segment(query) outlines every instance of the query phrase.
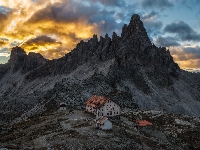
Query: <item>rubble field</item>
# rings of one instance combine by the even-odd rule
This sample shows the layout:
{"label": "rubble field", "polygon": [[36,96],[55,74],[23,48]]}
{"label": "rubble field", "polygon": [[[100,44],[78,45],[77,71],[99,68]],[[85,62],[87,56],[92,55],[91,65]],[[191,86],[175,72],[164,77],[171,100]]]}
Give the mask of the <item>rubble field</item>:
{"label": "rubble field", "polygon": [[[200,125],[200,120],[197,118],[180,115],[168,114],[158,111],[143,111],[139,110],[123,109],[120,120],[111,120],[113,124],[113,129],[109,131],[103,131],[96,128],[94,120],[96,117],[81,110],[75,110],[71,114],[68,110],[60,111],[62,110],[46,113],[40,116],[29,118],[25,121],[8,126],[1,126],[0,147],[2,149],[67,149],[71,150],[75,149],[79,150],[94,149],[162,149],[182,149],[186,150],[193,149],[199,149],[200,147]],[[136,119],[145,119],[151,122],[154,125],[147,127],[136,127],[135,123]]]}

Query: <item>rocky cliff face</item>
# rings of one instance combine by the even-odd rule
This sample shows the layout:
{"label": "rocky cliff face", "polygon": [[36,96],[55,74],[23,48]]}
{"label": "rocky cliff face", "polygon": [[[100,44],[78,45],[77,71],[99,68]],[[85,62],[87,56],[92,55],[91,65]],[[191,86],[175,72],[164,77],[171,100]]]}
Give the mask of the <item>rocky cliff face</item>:
{"label": "rocky cliff face", "polygon": [[45,64],[47,60],[40,54],[38,53],[30,52],[26,57],[24,60],[22,68],[22,73],[26,73],[37,68],[38,67],[39,67]]}
{"label": "rocky cliff face", "polygon": [[[181,113],[198,116],[200,113],[200,96],[199,83],[200,75],[196,74],[188,73],[180,69],[178,65],[174,62],[169,50],[164,47],[157,47],[151,43],[139,15],[133,15],[129,24],[123,26],[121,37],[114,33],[110,38],[106,33],[105,38],[101,36],[99,41],[96,34],[87,42],[82,41],[69,53],[59,59],[51,60],[47,60],[39,54],[33,53],[26,54],[22,48],[18,47],[13,48],[10,59],[6,65],[0,65],[0,83],[1,87],[0,94],[0,114],[4,119],[8,119],[8,115],[13,119],[18,116],[27,114],[32,115],[37,112],[42,112],[37,110],[43,108],[49,109],[52,103],[56,106],[60,101],[64,101],[70,106],[78,108],[84,107],[85,103],[90,96],[94,94],[107,96],[113,98],[124,107],[147,109],[156,109],[174,113]],[[10,115],[14,112],[15,115]]]}
{"label": "rocky cliff face", "polygon": [[94,37],[87,42],[81,41],[76,47],[76,48],[62,58],[55,60],[46,62],[46,64],[35,70],[29,75],[28,74],[27,79],[33,79],[50,75],[61,74],[67,74],[74,70],[79,66],[85,63],[89,62],[93,62],[97,63],[107,61],[105,60],[115,59],[115,61],[110,72],[110,76],[117,79],[124,78],[131,78],[134,80],[140,76],[142,81],[143,72],[140,75],[139,70],[143,68],[146,72],[151,80],[157,84],[162,86],[166,85],[167,86],[173,84],[172,78],[174,77],[178,78],[179,67],[173,60],[168,49],[167,51],[166,48],[159,48],[154,45],[152,45],[147,35],[146,31],[140,18],[138,15],[133,15],[130,22],[128,26],[126,25],[123,26],[121,37],[117,36],[117,34],[113,32],[112,39],[106,35],[105,38],[102,37],[101,36],[99,42],[96,35],[92,36]]}
{"label": "rocky cliff face", "polygon": [[25,51],[20,47],[17,46],[17,47],[12,48],[11,55],[9,60],[7,64],[8,67],[9,65],[12,69],[13,73],[14,73],[19,70],[21,69],[21,73],[23,74],[35,69],[40,66],[41,66],[46,63],[47,60],[40,54],[39,53],[35,53],[31,52],[27,55]]}

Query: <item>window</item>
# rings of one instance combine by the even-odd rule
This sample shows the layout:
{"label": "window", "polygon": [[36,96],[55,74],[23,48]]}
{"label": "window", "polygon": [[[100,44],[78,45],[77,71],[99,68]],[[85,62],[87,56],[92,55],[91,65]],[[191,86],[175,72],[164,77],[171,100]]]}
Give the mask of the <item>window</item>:
{"label": "window", "polygon": [[103,117],[103,112],[102,115]]}
{"label": "window", "polygon": [[118,112],[117,113],[118,115]]}
{"label": "window", "polygon": [[106,114],[109,115],[109,113]]}

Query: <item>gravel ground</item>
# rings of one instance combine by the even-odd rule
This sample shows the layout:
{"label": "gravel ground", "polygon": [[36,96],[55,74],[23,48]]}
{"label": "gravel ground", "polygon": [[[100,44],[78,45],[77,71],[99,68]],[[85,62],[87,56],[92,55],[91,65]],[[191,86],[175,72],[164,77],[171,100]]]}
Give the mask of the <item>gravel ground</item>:
{"label": "gravel ground", "polygon": [[[94,116],[83,111],[77,110],[69,114],[69,110],[61,111],[60,110],[29,119],[25,122],[21,122],[10,126],[1,126],[0,148],[9,149],[78,149],[76,150],[89,149],[182,149],[199,148],[200,141],[198,136],[200,132],[199,127],[199,123],[197,119],[186,116],[166,114],[162,112],[152,111],[142,111],[125,109],[122,113],[121,119],[113,121],[113,129],[109,131],[104,131],[95,128],[95,123],[93,122]],[[153,127],[148,127],[138,128],[134,127],[135,123],[135,119],[139,116],[153,123]],[[190,124],[182,124],[186,122],[190,122]]]}

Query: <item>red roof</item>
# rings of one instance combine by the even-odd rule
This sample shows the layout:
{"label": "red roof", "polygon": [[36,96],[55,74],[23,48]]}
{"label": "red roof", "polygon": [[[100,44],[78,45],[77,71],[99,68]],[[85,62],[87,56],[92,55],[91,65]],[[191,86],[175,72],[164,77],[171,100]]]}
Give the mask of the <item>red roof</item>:
{"label": "red roof", "polygon": [[137,120],[136,123],[140,126],[152,126],[152,123],[147,121],[148,120]]}
{"label": "red roof", "polygon": [[99,96],[93,95],[86,103],[87,106],[90,106],[94,108],[98,108],[105,104],[105,103],[110,99],[103,96]]}

